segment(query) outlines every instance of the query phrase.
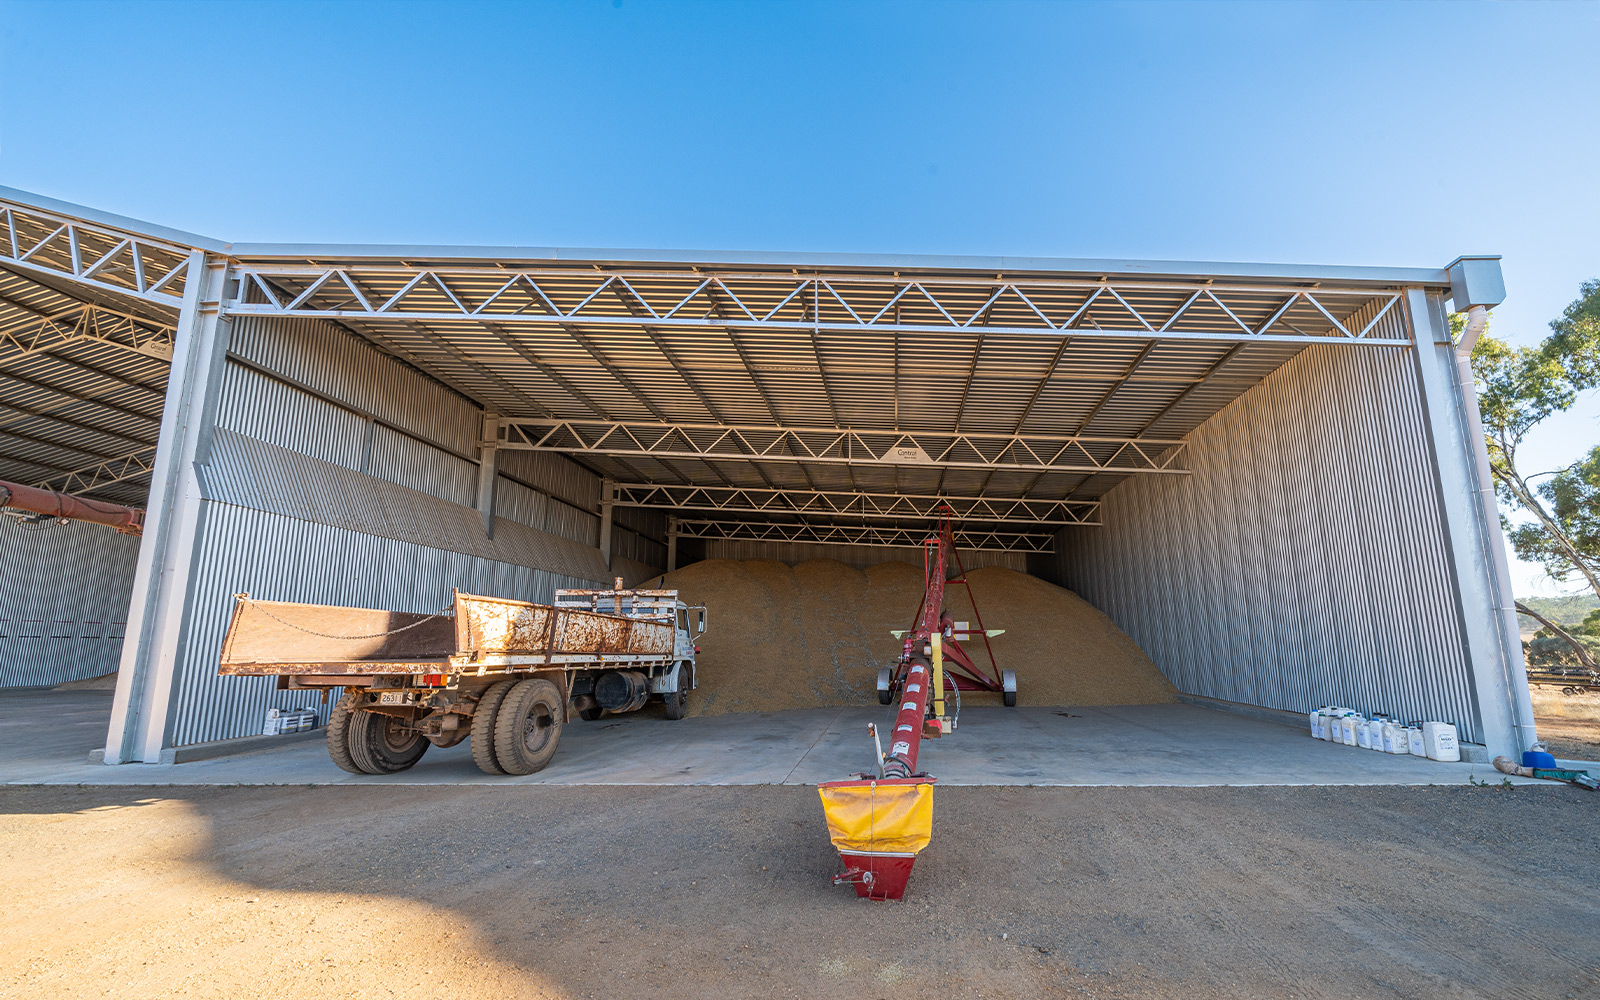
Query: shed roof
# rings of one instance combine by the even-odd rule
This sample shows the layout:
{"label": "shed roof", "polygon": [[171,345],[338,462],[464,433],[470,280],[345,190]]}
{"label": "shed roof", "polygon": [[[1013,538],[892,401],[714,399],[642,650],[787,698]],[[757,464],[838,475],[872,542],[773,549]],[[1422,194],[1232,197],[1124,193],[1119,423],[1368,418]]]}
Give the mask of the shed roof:
{"label": "shed roof", "polygon": [[[622,502],[650,502],[724,524],[914,523],[927,513],[881,504],[881,498],[953,499],[990,525],[1092,520],[1093,501],[1131,474],[1183,474],[1183,436],[1309,345],[1392,346],[1407,344],[1401,292],[1407,287],[1449,288],[1447,269],[922,255],[226,243],[0,187],[0,364],[7,408],[0,412],[0,478],[69,482],[111,499],[131,500],[148,485],[136,475],[85,480],[77,470],[152,452],[188,250],[230,257],[241,282],[230,316],[316,317],[338,323],[502,416],[501,446],[562,451],[622,484]],[[971,501],[1043,503],[1004,509]]]}

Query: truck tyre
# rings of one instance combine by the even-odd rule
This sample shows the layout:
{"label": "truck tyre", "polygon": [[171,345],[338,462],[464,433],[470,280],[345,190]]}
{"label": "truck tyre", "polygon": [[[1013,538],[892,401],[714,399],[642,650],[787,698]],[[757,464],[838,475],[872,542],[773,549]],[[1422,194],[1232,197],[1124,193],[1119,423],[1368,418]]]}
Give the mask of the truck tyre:
{"label": "truck tyre", "polygon": [[347,744],[352,761],[366,774],[390,774],[408,769],[417,763],[431,744],[420,732],[410,726],[407,720],[369,711],[352,711],[347,727]]}
{"label": "truck tyre", "polygon": [[687,663],[679,666],[675,690],[663,694],[666,718],[670,720],[678,720],[684,718],[687,713],[687,699],[690,687],[690,667]]}
{"label": "truck tyre", "polygon": [[356,763],[351,755],[348,741],[349,737],[349,725],[353,712],[353,707],[358,697],[356,693],[347,693],[331,710],[326,735],[327,746],[330,758],[340,768],[350,773],[359,774],[366,773]]}
{"label": "truck tyre", "polygon": [[516,681],[504,680],[491,685],[479,699],[473,715],[470,736],[470,746],[474,761],[483,773],[495,775],[506,774],[505,770],[499,765],[494,748],[496,714],[507,693],[515,686]]}
{"label": "truck tyre", "polygon": [[517,682],[505,697],[496,715],[494,747],[497,764],[505,773],[519,775],[533,774],[544,768],[555,753],[562,727],[563,706],[559,688],[550,681],[540,677]]}

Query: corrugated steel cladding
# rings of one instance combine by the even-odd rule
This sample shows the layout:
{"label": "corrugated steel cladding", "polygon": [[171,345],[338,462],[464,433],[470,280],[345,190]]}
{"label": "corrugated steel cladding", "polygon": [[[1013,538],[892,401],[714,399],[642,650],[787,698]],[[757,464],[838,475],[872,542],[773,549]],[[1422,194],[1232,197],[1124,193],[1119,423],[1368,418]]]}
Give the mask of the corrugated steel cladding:
{"label": "corrugated steel cladding", "polygon": [[[319,321],[247,319],[231,328],[231,354],[210,452],[199,471],[203,501],[178,680],[173,746],[257,733],[266,707],[315,705],[316,695],[275,691],[273,678],[218,677],[215,661],[236,591],[260,598],[429,612],[445,607],[452,587],[486,594],[548,600],[556,588],[604,585],[612,575],[597,549],[599,478],[556,455],[502,454],[495,537],[486,537],[474,502],[481,409],[337,327]],[[620,526],[616,532],[617,572],[637,580],[656,573],[664,563],[664,545]],[[665,531],[664,517],[633,516],[632,528]]]}
{"label": "corrugated steel cladding", "polygon": [[1197,695],[1302,712],[1329,704],[1458,723],[1466,740],[1480,740],[1458,606],[1446,596],[1456,593],[1419,398],[1415,357],[1408,348],[1357,349],[1317,346],[1306,351],[1189,435],[1190,478],[1133,477],[1102,498],[1102,527],[1062,529],[1050,574],[1106,612],[1138,642],[1180,690]]}
{"label": "corrugated steel cladding", "polygon": [[52,685],[116,672],[119,663],[139,540],[96,525],[75,522],[29,528],[5,519],[0,521],[0,562],[9,585],[0,588],[0,687]]}

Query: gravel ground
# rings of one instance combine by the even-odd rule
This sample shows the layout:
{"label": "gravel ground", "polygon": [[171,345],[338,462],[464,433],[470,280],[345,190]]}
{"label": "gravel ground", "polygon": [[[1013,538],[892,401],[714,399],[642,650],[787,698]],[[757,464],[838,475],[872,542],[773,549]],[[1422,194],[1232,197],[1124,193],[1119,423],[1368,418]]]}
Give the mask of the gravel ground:
{"label": "gravel ground", "polygon": [[790,787],[366,788],[12,788],[0,790],[0,867],[12,916],[0,925],[0,996],[21,998],[318,996],[335,997],[1019,997],[1064,996],[1165,998],[1336,997],[1571,998],[1600,996],[1600,795],[1569,788],[948,788],[937,791],[934,842],[919,860],[904,904],[868,904],[826,881],[836,868],[814,790]]}

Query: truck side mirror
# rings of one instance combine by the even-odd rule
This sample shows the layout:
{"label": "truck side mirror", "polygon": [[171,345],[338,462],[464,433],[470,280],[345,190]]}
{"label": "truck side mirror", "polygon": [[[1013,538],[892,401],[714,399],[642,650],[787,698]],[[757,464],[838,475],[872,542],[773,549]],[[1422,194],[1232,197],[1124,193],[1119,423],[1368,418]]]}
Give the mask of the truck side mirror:
{"label": "truck side mirror", "polygon": [[695,620],[695,630],[697,634],[702,633],[706,630],[706,612],[703,608],[696,613]]}

